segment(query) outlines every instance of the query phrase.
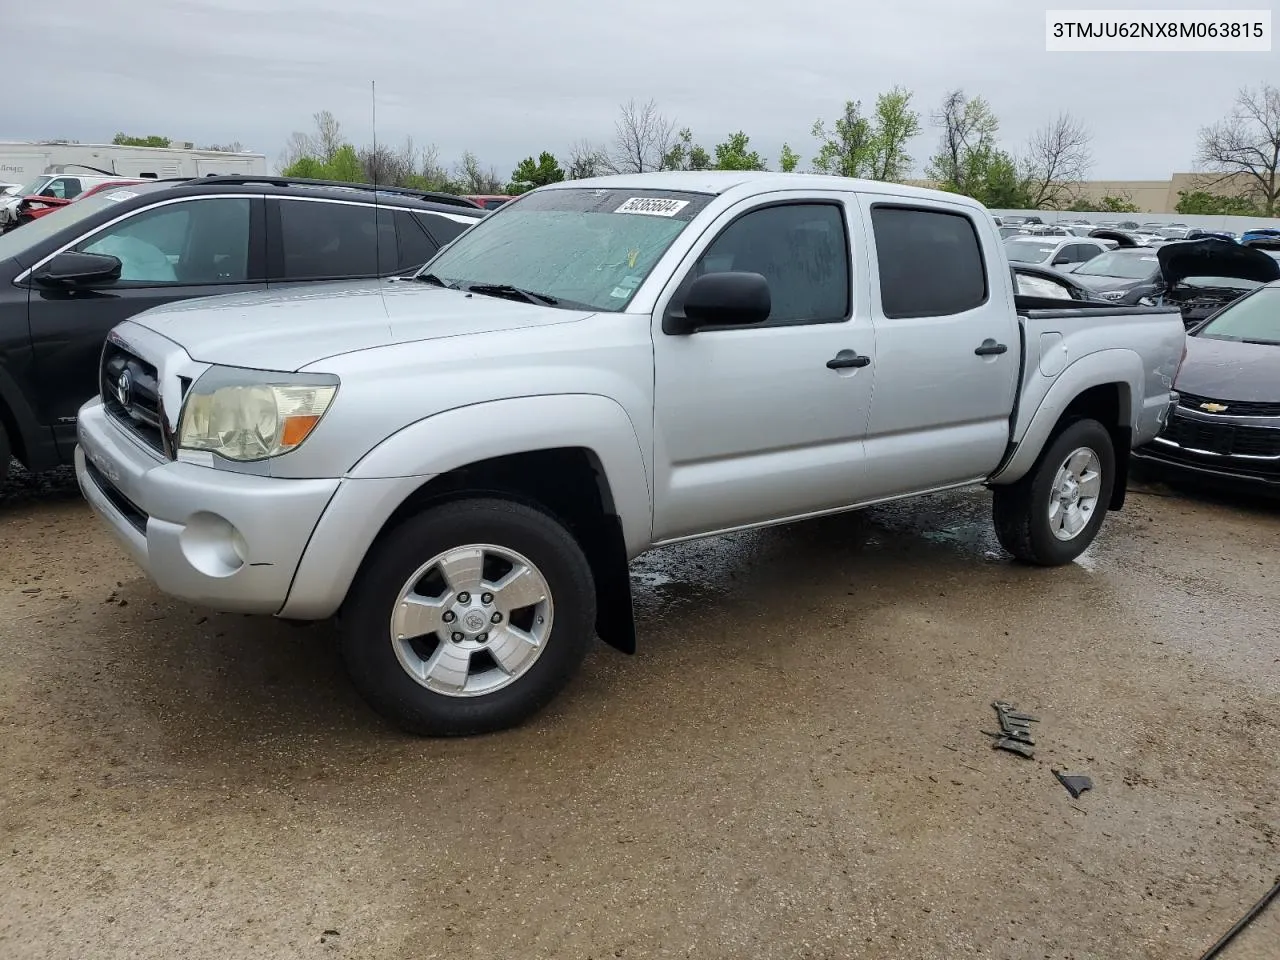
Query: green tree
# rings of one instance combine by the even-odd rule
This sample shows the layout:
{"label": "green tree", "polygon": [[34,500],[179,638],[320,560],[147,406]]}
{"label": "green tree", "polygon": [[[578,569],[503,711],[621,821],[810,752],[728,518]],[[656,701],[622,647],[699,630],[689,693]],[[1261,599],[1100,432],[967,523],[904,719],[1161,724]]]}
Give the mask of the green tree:
{"label": "green tree", "polygon": [[1178,192],[1179,199],[1174,210],[1180,214],[1262,216],[1262,211],[1253,201],[1245,197],[1225,196],[1202,190]]}
{"label": "green tree", "polygon": [[663,170],[707,170],[712,168],[713,164],[711,157],[704,148],[694,143],[692,131],[688,128],[683,128],[678,133],[673,144],[663,157],[660,167]]}
{"label": "green tree", "polygon": [[909,175],[913,162],[906,149],[907,144],[920,133],[919,113],[910,107],[912,94],[904,88],[897,86],[878,96],[872,117],[862,117],[860,101],[846,101],[843,114],[829,131],[822,119],[815,121],[811,133],[819,142],[819,149],[813,163],[815,172],[888,181],[902,180]]}
{"label": "green tree", "polygon": [[942,189],[972,197],[989,206],[1004,209],[1024,209],[1030,201],[1013,156],[999,148],[996,138],[1000,124],[989,106],[981,97],[967,98],[960,89],[947,94],[933,120],[943,130],[938,148],[926,167],[926,175]]}
{"label": "green tree", "polygon": [[789,173],[794,172],[801,160],[800,155],[793,150],[787,143],[783,143],[779,161],[780,170],[785,173]]}
{"label": "green tree", "polygon": [[1137,213],[1142,212],[1139,206],[1134,203],[1127,197],[1121,197],[1108,195],[1103,197],[1097,209],[1101,212],[1120,213]]}
{"label": "green tree", "polygon": [[302,156],[284,168],[281,172],[284,177],[324,179],[356,183],[370,182],[360,158],[354,146],[344,143],[334,151],[331,161],[325,162],[313,156]]}
{"label": "green tree", "polygon": [[816,120],[811,129],[812,136],[820,142],[819,150],[813,161],[814,172],[851,177],[867,177],[871,168],[874,152],[874,132],[871,121],[861,115],[861,105],[859,101],[847,101],[842,116],[835,121],[833,130],[828,131],[822,119]]}
{"label": "green tree", "polygon": [[715,146],[715,170],[763,170],[767,169],[763,160],[757,152],[749,150],[749,137],[741,130],[730,135],[726,141]]}
{"label": "green tree", "polygon": [[906,150],[907,144],[920,134],[919,113],[911,108],[912,93],[904,88],[896,86],[889,91],[880,95],[877,99],[873,124],[875,147],[870,178],[883,181],[901,181],[910,174],[913,162]]}
{"label": "green tree", "polygon": [[131,136],[121,132],[116,134],[112,141],[114,145],[126,146],[168,148],[171,144],[171,139],[157,135],[141,136]]}
{"label": "green tree", "polygon": [[516,195],[549,184],[564,181],[565,173],[554,155],[543,150],[536,160],[531,156],[522,160],[513,171],[510,184],[507,189],[507,194]]}

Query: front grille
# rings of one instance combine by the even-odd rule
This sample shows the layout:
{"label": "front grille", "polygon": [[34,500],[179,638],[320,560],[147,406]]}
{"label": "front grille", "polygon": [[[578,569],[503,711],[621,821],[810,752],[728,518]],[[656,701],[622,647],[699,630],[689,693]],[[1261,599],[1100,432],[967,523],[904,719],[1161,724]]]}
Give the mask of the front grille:
{"label": "front grille", "polygon": [[123,494],[90,460],[86,459],[85,464],[86,472],[109,502],[126,518],[133,527],[141,533],[146,534],[148,515]]}
{"label": "front grille", "polygon": [[100,391],[106,411],[120,423],[158,452],[168,455],[164,427],[164,414],[156,368],[118,343],[108,339],[103,351],[100,381]]}
{"label": "front grille", "polygon": [[1221,456],[1280,457],[1280,428],[1244,426],[1227,422],[1196,419],[1175,415],[1170,420],[1160,438],[1178,445],[1191,453],[1200,451]]}
{"label": "front grille", "polygon": [[1225,406],[1227,410],[1219,411],[1216,415],[1251,417],[1280,417],[1280,402],[1230,401],[1196,395],[1181,393],[1180,406],[1200,411],[1201,404],[1215,404]]}

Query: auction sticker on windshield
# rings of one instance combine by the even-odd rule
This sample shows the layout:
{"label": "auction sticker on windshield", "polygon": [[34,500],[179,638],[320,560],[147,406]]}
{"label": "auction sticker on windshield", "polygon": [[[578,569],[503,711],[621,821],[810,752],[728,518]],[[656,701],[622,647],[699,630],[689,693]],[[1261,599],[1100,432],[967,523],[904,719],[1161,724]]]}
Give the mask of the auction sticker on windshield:
{"label": "auction sticker on windshield", "polygon": [[674,216],[687,206],[690,201],[653,197],[632,197],[627,200],[616,209],[614,213],[628,213],[667,217]]}
{"label": "auction sticker on windshield", "polygon": [[106,195],[106,199],[115,202],[121,202],[135,197],[139,194],[129,191],[122,190],[115,191]]}

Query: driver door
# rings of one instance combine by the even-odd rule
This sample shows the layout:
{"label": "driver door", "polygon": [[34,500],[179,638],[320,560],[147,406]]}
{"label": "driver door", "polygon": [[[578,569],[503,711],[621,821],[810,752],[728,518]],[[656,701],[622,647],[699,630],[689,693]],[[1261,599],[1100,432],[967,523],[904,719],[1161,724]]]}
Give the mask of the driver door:
{"label": "driver door", "polygon": [[[833,192],[823,199],[794,200],[786,192],[752,198],[726,210],[691,250],[658,301],[652,328],[655,368],[654,539],[661,542],[838,509],[858,501],[864,467],[863,450],[873,382],[875,344],[870,315],[859,212],[854,195]],[[752,325],[706,328],[687,334],[664,333],[662,320],[668,311],[680,312],[681,299],[696,277],[709,271],[760,272],[770,284],[773,309],[767,322]],[[861,357],[852,365],[837,358]]]}

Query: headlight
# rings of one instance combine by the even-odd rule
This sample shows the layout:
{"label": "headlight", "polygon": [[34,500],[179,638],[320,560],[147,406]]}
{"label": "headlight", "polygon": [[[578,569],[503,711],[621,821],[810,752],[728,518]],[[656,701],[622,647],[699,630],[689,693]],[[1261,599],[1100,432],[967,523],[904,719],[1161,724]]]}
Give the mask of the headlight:
{"label": "headlight", "polygon": [[310,435],[332,402],[339,384],[338,377],[327,374],[293,374],[235,368],[213,367],[197,379],[187,393],[179,426],[179,449],[209,451],[231,460],[250,461],[274,457],[296,448]]}
{"label": "headlight", "polygon": [[1100,297],[1107,300],[1118,300],[1123,299],[1127,292],[1123,290],[1113,290],[1111,291],[1104,291],[1099,293]]}

